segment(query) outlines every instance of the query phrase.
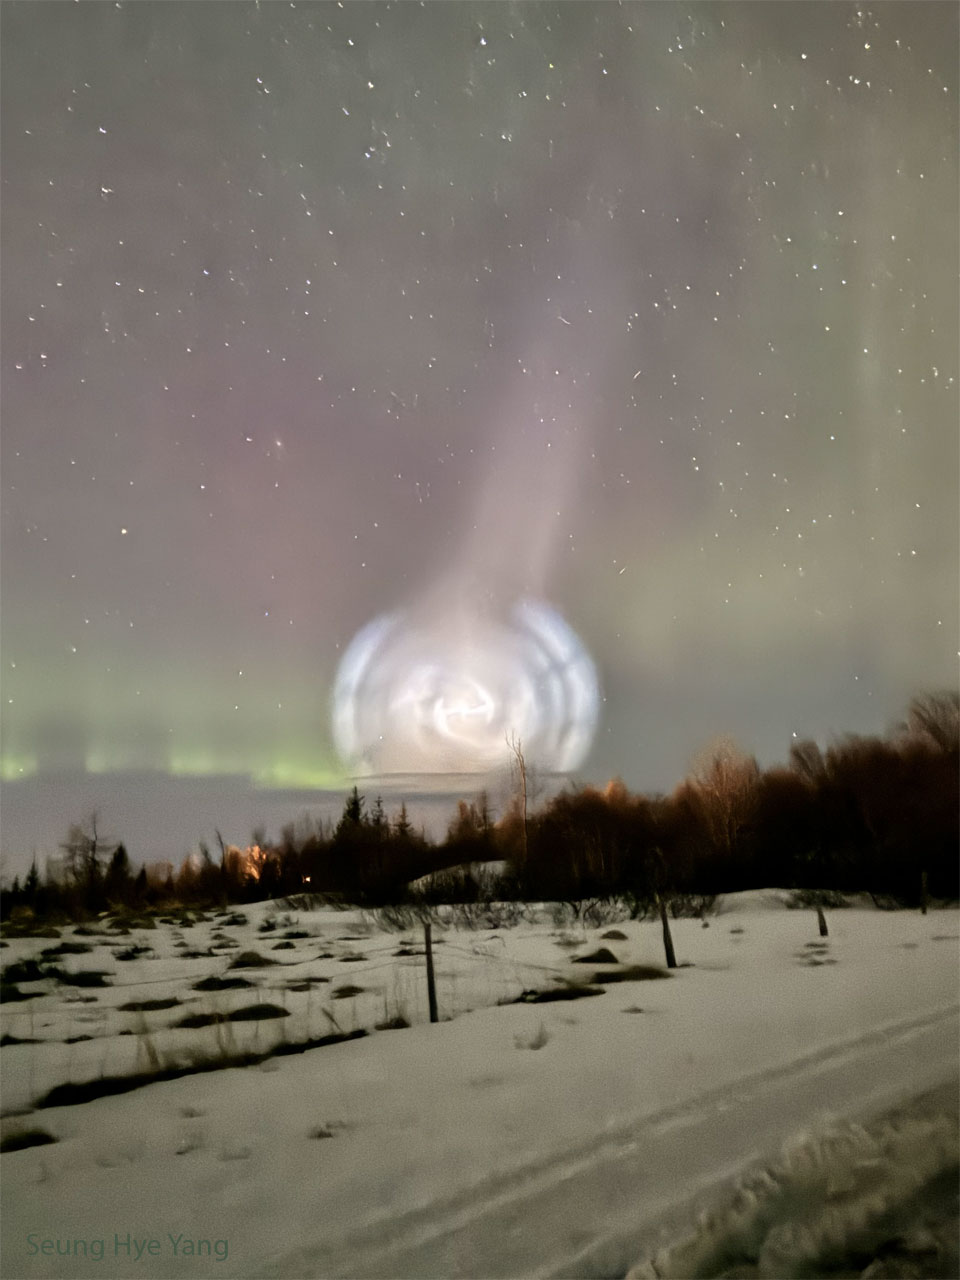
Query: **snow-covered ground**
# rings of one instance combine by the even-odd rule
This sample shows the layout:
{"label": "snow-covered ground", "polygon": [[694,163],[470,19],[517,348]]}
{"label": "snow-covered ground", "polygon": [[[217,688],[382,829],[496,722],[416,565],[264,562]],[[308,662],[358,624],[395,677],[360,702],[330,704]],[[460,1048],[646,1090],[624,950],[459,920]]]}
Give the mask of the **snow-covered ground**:
{"label": "snow-covered ground", "polygon": [[[64,970],[108,970],[105,988],[19,982],[35,999],[2,1006],[3,1035],[36,1043],[6,1043],[2,1050],[4,1136],[42,1127],[58,1140],[3,1156],[2,1272],[9,1276],[421,1276],[620,1275],[720,1185],[828,1115],[867,1115],[957,1077],[958,912],[889,913],[863,908],[828,911],[829,938],[819,938],[814,911],[784,909],[784,895],[769,891],[728,897],[708,919],[672,922],[680,968],[670,978],[609,983],[602,995],[573,1001],[500,1005],[527,990],[544,990],[593,977],[602,966],[574,962],[603,945],[624,965],[663,965],[659,923],[619,921],[592,928],[554,926],[547,910],[497,931],[434,928],[440,1025],[428,1024],[421,934],[385,932],[361,912],[286,910],[270,903],[242,909],[246,924],[213,917],[189,927],[160,924],[120,938],[62,936],[93,949],[54,960]],[[362,1028],[370,1035],[249,1066],[189,1075],[96,1100],[17,1115],[55,1084],[125,1073]],[[184,1028],[175,1026],[186,1014],[228,1014],[254,1004],[274,1004],[288,1016]],[[13,939],[1,954],[4,967],[36,956],[55,940]],[[213,992],[193,989],[208,975],[246,978],[252,986]],[[253,949],[276,964],[230,970],[231,959]],[[121,1004],[178,1000],[162,1010],[121,1011]],[[372,1028],[400,1016],[414,1025],[398,1031]],[[132,946],[150,949],[126,961],[116,955]],[[261,925],[278,914],[286,918],[268,933]]]}

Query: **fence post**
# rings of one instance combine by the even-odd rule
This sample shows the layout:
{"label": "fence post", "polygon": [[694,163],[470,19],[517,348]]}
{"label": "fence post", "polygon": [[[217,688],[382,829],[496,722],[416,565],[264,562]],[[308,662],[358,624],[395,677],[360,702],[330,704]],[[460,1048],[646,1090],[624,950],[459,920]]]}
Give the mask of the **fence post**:
{"label": "fence post", "polygon": [[438,1015],[432,947],[432,927],[431,923],[424,921],[424,935],[426,962],[429,1017],[431,1024],[439,1021]]}
{"label": "fence post", "polygon": [[678,967],[675,955],[665,900],[662,895],[657,894],[657,904],[659,912],[662,930],[666,961],[668,969],[674,969]]}

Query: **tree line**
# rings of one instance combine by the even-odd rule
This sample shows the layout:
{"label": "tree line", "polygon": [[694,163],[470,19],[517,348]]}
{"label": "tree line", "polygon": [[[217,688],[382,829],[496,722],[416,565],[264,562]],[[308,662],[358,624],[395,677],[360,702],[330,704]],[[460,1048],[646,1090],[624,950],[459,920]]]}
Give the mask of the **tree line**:
{"label": "tree line", "polygon": [[[960,697],[949,693],[914,698],[904,721],[882,737],[843,736],[824,750],[811,740],[793,743],[787,764],[762,770],[754,759],[727,741],[716,746],[668,796],[635,795],[616,779],[604,788],[569,788],[531,813],[527,811],[527,773],[520,742],[510,743],[517,766],[517,790],[505,814],[495,822],[485,798],[460,802],[443,841],[429,842],[409,821],[405,806],[389,817],[378,797],[371,807],[354,786],[335,825],[303,820],[285,827],[278,842],[256,832],[245,850],[220,842],[217,854],[202,846],[179,866],[133,870],[124,847],[102,840],[95,816],[69,832],[60,866],[41,878],[36,865],[2,897],[4,919],[19,907],[36,916],[93,914],[112,908],[143,909],[168,903],[203,904],[238,902],[310,892],[336,900],[383,906],[418,895],[453,901],[472,901],[485,896],[563,902],[621,894],[641,906],[679,895],[703,896],[769,886],[871,893],[880,903],[916,905],[923,891],[942,901],[960,898]],[[498,864],[495,872],[476,873],[483,864]]]}

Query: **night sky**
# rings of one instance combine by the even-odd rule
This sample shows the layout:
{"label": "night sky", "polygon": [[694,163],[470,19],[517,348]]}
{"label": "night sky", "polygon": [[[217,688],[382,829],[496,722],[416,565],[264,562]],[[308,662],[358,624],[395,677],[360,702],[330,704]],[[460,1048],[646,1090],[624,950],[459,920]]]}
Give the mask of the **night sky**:
{"label": "night sky", "polygon": [[[601,693],[594,741],[544,762],[649,791],[672,787],[707,742],[729,734],[766,764],[786,757],[792,738],[884,730],[918,691],[956,685],[958,596],[957,6],[951,3],[152,3],[52,3],[2,6],[2,666],[4,802],[28,828],[19,779],[138,770],[181,776],[248,775],[258,787],[338,787],[357,762],[337,756],[330,701],[342,658],[356,633],[384,614],[408,640],[386,640],[395,683],[416,626],[456,665],[452,631],[486,652],[490,687],[528,660],[508,643],[491,658],[485,641],[531,601],[579,643]],[[441,768],[443,760],[405,752],[402,732],[383,768]],[[452,713],[474,719],[485,696],[466,677]],[[485,722],[498,743],[514,712],[499,706]],[[536,742],[536,705],[519,730]]]}

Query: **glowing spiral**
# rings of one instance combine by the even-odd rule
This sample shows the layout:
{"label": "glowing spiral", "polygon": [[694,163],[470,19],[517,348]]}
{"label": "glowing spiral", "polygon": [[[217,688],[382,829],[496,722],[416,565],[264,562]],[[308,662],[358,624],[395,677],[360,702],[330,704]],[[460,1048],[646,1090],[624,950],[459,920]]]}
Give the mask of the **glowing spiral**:
{"label": "glowing spiral", "polygon": [[589,750],[597,724],[599,693],[595,668],[582,643],[556,610],[541,602],[521,600],[503,620],[471,613],[440,621],[400,612],[381,616],[364,627],[351,642],[340,663],[333,694],[333,730],[335,743],[344,763],[356,773],[488,771],[509,762],[508,738],[522,743],[526,759],[548,771],[564,772],[577,767]]}

